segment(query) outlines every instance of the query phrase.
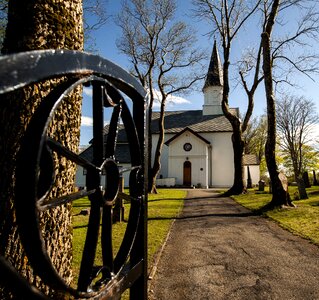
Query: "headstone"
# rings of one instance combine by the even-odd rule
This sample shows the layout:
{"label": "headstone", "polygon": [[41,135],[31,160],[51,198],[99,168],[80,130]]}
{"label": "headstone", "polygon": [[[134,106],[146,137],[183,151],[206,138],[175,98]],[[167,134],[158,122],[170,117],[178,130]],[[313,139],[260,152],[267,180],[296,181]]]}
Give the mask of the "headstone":
{"label": "headstone", "polygon": [[265,185],[265,181],[261,180],[258,182],[258,190],[260,191],[264,191]]}
{"label": "headstone", "polygon": [[309,176],[307,171],[306,171],[303,173],[303,177],[302,175],[304,182],[306,188],[307,188],[311,187],[309,179]]}
{"label": "headstone", "polygon": [[247,188],[252,188],[252,181],[250,171],[249,166],[247,166]]}
{"label": "headstone", "polygon": [[317,186],[318,185],[318,181],[317,180],[315,170],[313,170],[313,185]]}
{"label": "headstone", "polygon": [[283,188],[287,193],[288,189],[288,180],[286,176],[281,171],[278,175],[278,177],[280,180],[282,184]]}
{"label": "headstone", "polygon": [[82,209],[79,214],[80,215],[84,215],[85,216],[90,214],[90,209]]}
{"label": "headstone", "polygon": [[[113,209],[113,223],[120,222],[122,222],[124,219],[124,210],[123,199],[122,199],[118,197],[117,198],[115,201],[115,203]],[[119,184],[119,191],[123,193],[124,191],[124,178],[122,177],[120,177]]]}

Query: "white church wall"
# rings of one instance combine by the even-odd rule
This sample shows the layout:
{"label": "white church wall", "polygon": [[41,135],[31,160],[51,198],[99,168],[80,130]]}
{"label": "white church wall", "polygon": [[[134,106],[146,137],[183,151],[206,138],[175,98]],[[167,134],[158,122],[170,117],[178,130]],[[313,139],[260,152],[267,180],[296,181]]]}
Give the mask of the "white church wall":
{"label": "white church wall", "polygon": [[[183,185],[183,170],[185,161],[191,161],[191,185],[200,186],[207,188],[208,186],[208,145],[190,132],[186,132],[180,136],[170,143],[169,150],[169,167],[168,171],[169,177],[176,177],[176,185]],[[189,143],[192,145],[192,149],[189,151],[185,151],[183,147],[185,143]]]}
{"label": "white church wall", "polygon": [[[259,165],[249,165],[249,169],[251,177],[252,183],[254,185],[258,185],[258,183],[260,180],[260,169]],[[246,185],[247,183],[248,175],[247,166],[244,166],[244,178]]]}
{"label": "white church wall", "polygon": [[[158,177],[160,177],[160,176],[164,178],[168,177],[168,147],[164,144],[162,149],[161,160],[161,168]],[[158,134],[153,134],[152,137],[152,163],[153,165],[155,154],[155,152],[159,136]],[[173,136],[169,134],[165,134],[164,141],[164,143]]]}
{"label": "white church wall", "polygon": [[211,170],[211,182],[208,184],[214,187],[230,187],[233,183],[234,170],[233,159],[233,151],[231,139],[231,132],[216,132],[214,133],[205,133],[201,134],[204,138],[211,142],[212,147]]}
{"label": "white church wall", "polygon": [[210,86],[205,88],[204,96],[203,115],[216,115],[223,114],[221,105],[222,97],[222,86]]}
{"label": "white church wall", "polygon": [[[86,186],[86,176],[84,173],[83,167],[81,166],[77,166],[77,168],[75,180],[75,186],[79,188],[85,188]],[[122,175],[124,179],[124,187],[128,187],[129,185],[129,176],[130,172],[123,172]],[[123,163],[125,164],[121,164],[120,167],[125,168],[130,168],[131,166],[131,164]],[[101,185],[104,186],[105,184],[105,175],[102,175],[101,178]]]}
{"label": "white church wall", "polygon": [[222,90],[223,90],[222,86],[210,86],[205,88],[204,97],[204,104],[207,105],[221,105],[222,97]]}
{"label": "white church wall", "polygon": [[183,164],[185,160],[185,158],[180,156],[174,155],[174,156],[169,158],[169,177],[172,177],[176,179],[176,185],[182,185],[183,183]]}
{"label": "white church wall", "polygon": [[207,155],[204,157],[192,157],[191,161],[192,163],[192,185],[204,188],[208,188],[208,157]]}
{"label": "white church wall", "polygon": [[[123,171],[122,176],[124,180],[124,187],[129,187],[129,178],[130,172],[124,172]],[[119,166],[123,169],[132,167],[131,166],[131,164],[125,163],[124,163]]]}
{"label": "white church wall", "polygon": [[75,186],[79,188],[84,188],[86,185],[86,177],[83,173],[83,167],[81,166],[77,166],[75,181]]}

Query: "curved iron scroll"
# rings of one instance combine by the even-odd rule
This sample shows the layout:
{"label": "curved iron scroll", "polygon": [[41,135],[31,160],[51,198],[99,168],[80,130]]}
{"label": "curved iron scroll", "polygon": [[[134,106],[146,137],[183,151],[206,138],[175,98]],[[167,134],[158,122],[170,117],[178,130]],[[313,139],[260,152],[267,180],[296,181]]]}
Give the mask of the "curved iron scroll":
{"label": "curved iron scroll", "polygon": [[[21,143],[16,166],[15,202],[18,228],[24,248],[33,269],[49,286],[64,293],[73,295],[76,299],[119,299],[122,292],[132,286],[131,291],[132,299],[146,299],[146,183],[145,162],[147,158],[145,154],[146,93],[136,80],[118,66],[100,57],[80,52],[60,50],[26,52],[0,58],[0,63],[3,68],[0,74],[0,95],[30,84],[52,78],[71,75],[68,79],[54,89],[50,93],[41,103],[34,114]],[[73,201],[87,195],[92,203],[77,289],[72,288],[66,284],[55,269],[46,251],[39,223],[39,212]],[[64,97],[78,86],[84,84],[91,84],[93,91],[93,161],[88,161],[48,136],[46,132],[55,111],[63,101]],[[54,199],[47,198],[55,179],[52,156],[54,152],[87,169],[87,190],[77,192]],[[119,192],[119,168],[114,158],[120,117],[127,133],[131,161],[129,191],[129,196]],[[121,245],[117,255],[113,258],[112,243],[112,206],[117,196],[131,201],[128,225]],[[101,240],[103,260],[103,266],[95,266],[94,261],[101,220],[102,224]],[[106,142],[104,140],[104,132],[103,107],[112,107],[113,111]],[[132,100],[133,106],[131,113],[124,98],[124,94]],[[20,277],[21,293],[25,293],[28,286]],[[13,272],[1,258],[0,268]],[[101,183],[102,169],[106,174],[106,183]],[[102,274],[97,284],[94,280],[98,273]],[[33,297],[44,297],[35,291]],[[32,293],[35,289],[31,287],[27,293]],[[101,184],[105,187],[104,191],[100,189]]]}

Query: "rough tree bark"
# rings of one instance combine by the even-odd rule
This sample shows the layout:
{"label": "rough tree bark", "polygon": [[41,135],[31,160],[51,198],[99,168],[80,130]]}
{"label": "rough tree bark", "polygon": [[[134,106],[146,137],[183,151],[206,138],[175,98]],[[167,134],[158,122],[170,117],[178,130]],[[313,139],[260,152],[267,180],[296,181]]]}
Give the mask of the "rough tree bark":
{"label": "rough tree bark", "polygon": [[159,123],[159,138],[156,146],[154,158],[154,161],[152,169],[152,175],[150,179],[150,192],[153,193],[157,193],[156,183],[156,179],[161,168],[161,164],[160,160],[162,152],[163,144],[164,144],[165,130],[164,124],[165,114],[165,107],[166,99],[165,95],[162,95],[163,99],[165,99],[161,102],[160,109],[160,115],[158,123]]}
{"label": "rough tree bark", "polygon": [[262,33],[263,61],[264,81],[267,104],[268,131],[267,135],[267,139],[265,147],[265,155],[272,186],[272,201],[266,206],[270,208],[285,205],[293,206],[288,192],[284,188],[278,176],[279,174],[275,157],[276,137],[276,118],[275,99],[273,86],[272,67],[271,50],[270,39],[273,27],[278,11],[280,3],[280,0],[274,0],[266,26],[265,32]]}
{"label": "rough tree bark", "polygon": [[231,113],[229,109],[229,90],[230,92],[229,83],[229,72],[230,60],[229,62],[230,54],[231,38],[227,35],[223,37],[223,48],[224,52],[223,73],[223,82],[222,109],[225,116],[231,124],[233,131],[232,136],[232,140],[234,155],[234,179],[232,187],[224,195],[234,195],[243,193],[245,188],[243,179],[244,177],[243,160],[244,142],[242,136],[241,123],[239,118]]}
{"label": "rough tree bark", "polygon": [[[0,206],[0,255],[4,255],[20,273],[33,283],[40,287],[43,291],[48,292],[48,288],[43,286],[31,271],[23,252],[15,225],[15,214],[13,205],[14,195],[14,184],[15,162],[20,140],[36,108],[42,100],[57,83],[64,79],[60,79],[32,85],[20,91],[1,97],[0,106],[0,126],[1,130],[0,141],[0,193],[1,197]],[[49,0],[45,1],[37,0],[30,1],[10,0],[8,10],[8,23],[2,53],[7,54],[38,49],[66,49],[83,50],[82,0]],[[46,242],[46,248],[59,273],[70,283],[72,278],[71,262],[72,256],[72,234],[70,205],[66,205],[41,213],[42,229]],[[54,120],[49,129],[48,134],[73,151],[77,151],[79,140],[79,136],[81,105],[81,93],[80,89],[66,98],[62,106],[55,115]],[[75,165],[55,156],[56,170],[56,185],[50,195],[58,196],[70,192],[74,189]],[[10,293],[3,291],[1,299],[11,298]]]}

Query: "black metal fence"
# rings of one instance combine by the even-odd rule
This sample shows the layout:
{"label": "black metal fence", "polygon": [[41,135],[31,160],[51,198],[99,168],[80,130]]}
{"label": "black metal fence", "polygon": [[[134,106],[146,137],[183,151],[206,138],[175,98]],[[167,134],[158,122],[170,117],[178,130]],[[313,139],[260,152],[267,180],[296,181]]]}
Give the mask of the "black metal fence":
{"label": "black metal fence", "polygon": [[[46,98],[42,100],[33,117],[20,144],[15,174],[15,205],[18,229],[25,252],[35,273],[49,286],[66,294],[70,294],[77,299],[119,299],[124,290],[130,288],[130,299],[147,300],[147,177],[145,167],[147,158],[146,103],[146,94],[143,88],[133,77],[116,65],[98,56],[75,51],[55,50],[46,50],[21,53],[0,58],[0,94],[4,94],[47,79],[66,77],[66,81],[52,90]],[[77,287],[73,288],[66,284],[54,267],[46,251],[39,224],[39,212],[76,200],[87,195],[91,204],[90,214]],[[84,84],[92,86],[93,122],[93,161],[87,161],[47,135],[47,128],[54,112],[63,101],[64,97],[78,86]],[[52,158],[53,152],[87,169],[86,189],[54,199],[48,199],[47,195],[54,181]],[[119,122],[120,117],[127,133],[132,168],[124,170],[130,172],[129,191],[126,195],[118,189],[120,172],[114,156]],[[17,298],[31,296],[27,299],[49,299],[28,283],[18,274],[4,257],[0,257],[0,273],[7,275],[1,276],[2,284],[11,287]],[[112,234],[112,207],[117,196],[131,202],[127,228],[121,245],[115,257],[113,257]],[[106,141],[103,132],[104,122],[103,117],[104,106],[113,109]],[[101,229],[101,238],[103,265],[95,266],[95,254],[99,235]],[[133,108],[129,109],[124,96],[132,100]],[[102,171],[106,173],[106,182],[100,183]],[[100,277],[96,282],[97,273]]]}

